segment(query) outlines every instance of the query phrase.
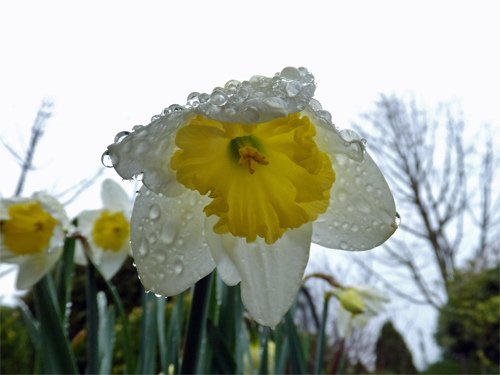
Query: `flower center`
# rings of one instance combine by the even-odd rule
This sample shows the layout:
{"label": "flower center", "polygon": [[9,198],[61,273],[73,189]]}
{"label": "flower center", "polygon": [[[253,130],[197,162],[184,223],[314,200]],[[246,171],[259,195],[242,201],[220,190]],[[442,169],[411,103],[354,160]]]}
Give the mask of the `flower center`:
{"label": "flower center", "polygon": [[209,196],[213,201],[203,209],[207,216],[215,215],[220,218],[213,228],[215,232],[220,234],[227,233],[244,238],[249,242],[255,241],[257,237],[264,238],[267,243],[271,244],[278,240],[286,230],[300,226],[315,219],[328,208],[330,192],[335,176],[331,163],[327,155],[319,150],[314,140],[315,128],[308,118],[297,113],[267,122],[253,125],[234,123],[225,123],[199,116],[193,119],[179,130],[176,137],[176,144],[179,149],[174,154],[170,163],[171,168],[176,171],[176,179],[188,188]]}
{"label": "flower center", "polygon": [[252,175],[255,171],[255,163],[262,165],[266,165],[269,164],[265,156],[261,153],[259,144],[257,140],[253,137],[249,136],[243,136],[232,139],[229,144],[229,148],[233,158],[238,161],[238,164],[246,167]]}
{"label": "flower center", "polygon": [[48,246],[55,227],[58,221],[41,207],[40,203],[35,202],[29,203],[22,203],[10,205],[8,211],[9,215],[9,219],[1,222],[1,229],[4,245],[15,254],[20,255],[29,255],[39,253],[46,249]]}
{"label": "flower center", "polygon": [[95,244],[104,250],[114,251],[118,251],[122,249],[129,237],[130,231],[130,225],[128,221],[121,212],[111,213],[105,209],[94,223],[92,233],[93,239]]}

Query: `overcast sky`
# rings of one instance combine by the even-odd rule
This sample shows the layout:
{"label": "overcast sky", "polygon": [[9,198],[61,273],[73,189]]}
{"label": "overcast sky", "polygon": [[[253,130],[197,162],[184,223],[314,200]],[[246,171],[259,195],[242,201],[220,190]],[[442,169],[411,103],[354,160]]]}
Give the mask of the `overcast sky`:
{"label": "overcast sky", "polygon": [[[1,1],[0,9],[0,138],[21,154],[28,142],[30,127],[43,98],[50,97],[54,102],[54,111],[35,157],[37,169],[28,176],[25,194],[45,188],[57,194],[100,169],[100,156],[118,131],[129,130],[134,124],[147,124],[151,116],[174,103],[184,104],[191,91],[207,92],[231,79],[245,80],[256,74],[271,76],[286,66],[305,66],[315,75],[317,86],[316,97],[331,114],[337,126],[347,127],[369,108],[380,93],[412,94],[430,106],[442,101],[456,101],[461,104],[469,127],[489,124],[497,128],[500,123],[498,90],[500,86],[498,43],[500,32],[498,1],[365,1],[262,1],[240,2],[234,1],[93,2]],[[0,196],[8,197],[13,193],[20,170],[5,148],[0,147]],[[67,208],[71,216],[83,209],[100,207],[98,183]],[[103,176],[118,179],[113,170],[107,170]],[[122,183],[131,193],[133,184]]]}

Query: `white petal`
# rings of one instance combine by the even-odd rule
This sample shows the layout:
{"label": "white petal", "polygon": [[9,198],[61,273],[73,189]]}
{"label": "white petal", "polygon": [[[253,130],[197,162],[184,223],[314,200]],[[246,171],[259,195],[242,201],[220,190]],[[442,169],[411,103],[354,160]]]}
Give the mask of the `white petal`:
{"label": "white petal", "polygon": [[131,201],[129,197],[124,190],[119,184],[109,178],[103,181],[101,188],[101,196],[103,204],[103,208],[112,211],[120,211],[128,215],[130,214]]}
{"label": "white petal", "polygon": [[120,142],[109,145],[108,149],[114,168],[122,178],[130,179],[143,173],[142,182],[152,191],[169,196],[179,195],[185,188],[175,180],[175,173],[170,167],[169,161],[176,148],[175,137],[177,129],[188,121],[193,115],[192,111],[185,110],[160,119],[133,132]]}
{"label": "white petal", "polygon": [[143,186],[136,199],[133,210],[131,224],[131,237],[134,260],[142,282],[145,288],[162,295],[175,295],[185,290],[214,269],[215,265],[204,237],[203,229],[205,216],[202,211],[207,201],[199,193],[189,190],[185,190],[184,194],[174,198],[170,198],[156,194]]}
{"label": "white petal", "polygon": [[340,306],[338,307],[336,314],[336,321],[335,319],[336,324],[337,332],[340,338],[346,338],[350,336],[352,331],[352,318],[353,320],[352,314]]}
{"label": "white petal", "polygon": [[128,243],[122,250],[118,251],[104,251],[101,249],[95,247],[91,253],[100,252],[99,261],[98,263],[92,260],[96,267],[104,278],[107,280],[111,279],[120,269],[123,264],[129,255],[128,248],[130,247]]}
{"label": "white petal", "polygon": [[326,247],[347,250],[364,250],[373,248],[381,244],[391,236],[397,228],[395,203],[391,192],[381,172],[368,153],[365,152],[362,160],[357,160],[356,153],[353,149],[353,143],[344,142],[336,131],[317,126],[317,133],[316,141],[321,150],[327,152],[331,160],[336,176],[331,192],[329,209],[314,223],[313,242]]}
{"label": "white petal", "polygon": [[19,289],[28,289],[41,279],[45,274],[51,270],[62,254],[62,249],[58,248],[50,252],[44,252],[40,254],[24,256],[24,260],[19,265],[19,270],[17,278],[16,287]]}
{"label": "white petal", "polygon": [[214,233],[212,229],[218,218],[215,216],[211,216],[205,220],[205,236],[210,248],[211,253],[217,267],[218,274],[226,285],[233,286],[239,283],[241,280],[237,267],[228,254],[224,249],[229,249],[234,247],[235,238],[232,236],[222,236]]}
{"label": "white petal", "polygon": [[267,245],[260,237],[254,243],[247,243],[245,239],[235,237],[229,234],[223,235],[224,239],[220,243],[238,271],[241,278],[241,291],[243,303],[250,314],[257,322],[263,325],[274,327],[291,306],[301,285],[304,272],[309,256],[309,251],[312,229],[309,223],[297,229],[287,231],[274,245]]}

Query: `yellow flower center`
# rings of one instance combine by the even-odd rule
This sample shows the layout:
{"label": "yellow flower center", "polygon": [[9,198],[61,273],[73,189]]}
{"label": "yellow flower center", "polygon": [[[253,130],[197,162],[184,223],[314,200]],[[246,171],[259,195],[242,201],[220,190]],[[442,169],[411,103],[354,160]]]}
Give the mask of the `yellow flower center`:
{"label": "yellow flower center", "polygon": [[13,253],[19,255],[27,255],[39,253],[45,250],[48,246],[55,227],[58,221],[41,207],[40,203],[36,202],[20,203],[11,205],[8,209],[9,219],[1,222],[1,229],[4,245]]}
{"label": "yellow flower center", "polygon": [[261,236],[269,245],[278,240],[287,229],[296,228],[315,219],[328,208],[330,191],[335,179],[335,175],[330,161],[327,155],[319,150],[314,140],[315,129],[308,117],[296,113],[267,122],[251,125],[235,123],[225,123],[199,116],[196,117],[178,131],[175,144],[180,148],[174,153],[170,165],[176,172],[176,179],[187,187],[213,199],[204,209],[207,216],[216,215],[219,219],[213,229],[217,234],[230,233],[251,242]]}
{"label": "yellow flower center", "polygon": [[92,233],[93,239],[95,244],[104,250],[117,251],[121,250],[125,243],[129,238],[130,230],[130,226],[129,222],[121,212],[111,213],[105,209],[94,223]]}

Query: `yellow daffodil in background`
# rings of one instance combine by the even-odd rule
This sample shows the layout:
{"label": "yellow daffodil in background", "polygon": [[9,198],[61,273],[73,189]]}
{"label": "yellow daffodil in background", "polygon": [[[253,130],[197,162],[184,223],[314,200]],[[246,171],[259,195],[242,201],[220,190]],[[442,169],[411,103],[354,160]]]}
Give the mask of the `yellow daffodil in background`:
{"label": "yellow daffodil in background", "polygon": [[330,248],[349,250],[365,250],[381,245],[397,228],[394,200],[385,179],[365,149],[365,141],[351,131],[341,131],[332,124],[330,115],[313,96],[315,89],[314,77],[305,69],[288,67],[271,78],[255,76],[248,81],[230,81],[210,94],[190,93],[185,106],[172,105],[153,118],[149,125],[133,127],[133,132],[120,132],[103,156],[104,163],[110,162],[120,176],[128,180],[141,175],[143,183],[134,205],[131,222],[131,238],[134,259],[144,286],[158,294],[173,295],[182,292],[217,267],[218,273],[227,285],[240,283],[243,303],[253,318],[262,325],[275,326],[290,307],[299,288],[308,259],[311,242]]}
{"label": "yellow daffodil in background", "polygon": [[[88,245],[88,255],[93,263],[105,278],[109,280],[116,274],[124,262],[131,253],[130,242],[130,220],[131,202],[125,191],[114,181],[107,179],[102,182],[101,193],[103,208],[98,210],[87,210],[79,214],[77,218],[78,228],[81,234],[86,238]],[[78,241],[75,256],[75,262],[82,265],[86,265],[86,259],[82,245]]]}
{"label": "yellow daffodil in background", "polygon": [[340,302],[338,311],[336,315],[336,320],[337,332],[340,337],[346,338],[350,336],[354,328],[360,328],[366,325],[370,319],[384,311],[385,305],[389,302],[388,298],[373,288],[366,286],[358,286],[354,287],[347,287],[334,292],[334,294]]}
{"label": "yellow daffodil in background", "polygon": [[19,265],[16,285],[17,289],[28,289],[43,277],[55,264],[61,256],[66,232],[69,227],[69,221],[62,205],[54,198],[42,192],[34,193],[31,198],[20,198],[0,199],[0,257],[2,262]]}

